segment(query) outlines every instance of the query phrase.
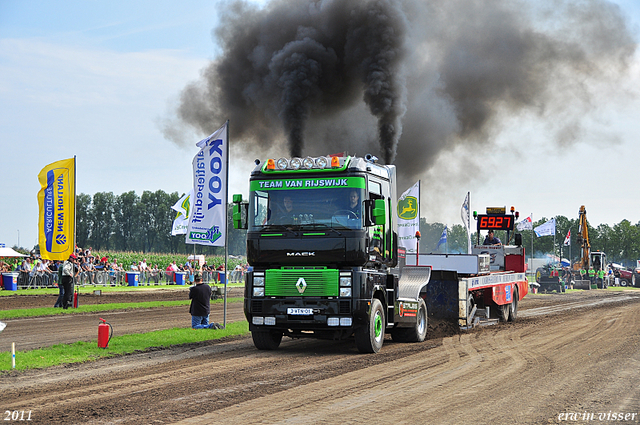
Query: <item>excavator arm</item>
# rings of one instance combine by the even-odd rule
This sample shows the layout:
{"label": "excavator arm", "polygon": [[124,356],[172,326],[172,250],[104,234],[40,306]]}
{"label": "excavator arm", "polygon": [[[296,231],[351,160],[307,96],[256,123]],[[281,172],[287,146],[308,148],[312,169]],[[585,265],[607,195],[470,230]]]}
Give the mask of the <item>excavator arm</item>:
{"label": "excavator arm", "polygon": [[581,260],[578,266],[574,268],[577,270],[583,269],[587,270],[590,266],[590,253],[591,249],[589,237],[588,232],[588,225],[585,206],[584,205],[580,207],[579,214],[579,227],[577,237],[577,242],[581,248]]}

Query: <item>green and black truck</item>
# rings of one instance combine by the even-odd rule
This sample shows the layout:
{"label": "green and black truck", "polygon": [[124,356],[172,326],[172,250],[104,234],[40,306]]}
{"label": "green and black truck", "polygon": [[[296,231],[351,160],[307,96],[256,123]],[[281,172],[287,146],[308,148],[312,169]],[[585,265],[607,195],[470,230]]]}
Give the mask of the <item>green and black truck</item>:
{"label": "green and black truck", "polygon": [[246,275],[244,309],[256,347],[260,349],[276,349],[285,335],[293,338],[312,337],[338,340],[353,337],[360,352],[378,352],[383,344],[385,331],[391,332],[395,341],[423,341],[427,328],[427,312],[423,292],[429,280],[430,268],[407,268],[405,283],[399,279],[397,225],[395,217],[396,189],[396,166],[376,164],[376,158],[369,155],[364,158],[329,156],[256,161],[256,167],[251,174],[249,200],[243,203],[241,195],[234,195],[234,227],[247,229],[247,259],[252,268]]}
{"label": "green and black truck", "polygon": [[[346,156],[268,159],[264,164],[257,161],[250,178],[249,201],[244,203],[241,195],[234,195],[233,227],[247,229],[247,260],[253,269],[246,274],[244,308],[255,346],[259,349],[270,350],[278,348],[284,335],[293,338],[312,337],[339,340],[353,337],[359,352],[376,353],[382,347],[385,333],[390,333],[393,341],[418,342],[426,338],[428,320],[452,322],[464,330],[484,324],[516,320],[518,302],[527,294],[528,284],[525,276],[524,249],[521,245],[492,247],[492,254],[482,246],[473,254],[401,254],[404,249],[398,247],[397,222],[396,166],[378,164],[375,157],[368,155],[363,158]],[[491,214],[492,221],[482,229],[493,228],[491,222],[510,223],[508,230],[513,230],[514,214]],[[495,264],[490,265],[491,254],[496,257]]]}

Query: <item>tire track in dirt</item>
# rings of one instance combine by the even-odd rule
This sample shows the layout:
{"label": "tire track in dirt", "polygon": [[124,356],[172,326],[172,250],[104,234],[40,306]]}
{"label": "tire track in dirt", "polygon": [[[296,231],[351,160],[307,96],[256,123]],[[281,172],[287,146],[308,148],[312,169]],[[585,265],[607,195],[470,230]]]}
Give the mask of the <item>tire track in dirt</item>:
{"label": "tire track in dirt", "polygon": [[[630,306],[610,306],[576,311],[569,315],[514,325],[503,325],[444,339],[442,345],[397,360],[392,364],[377,365],[246,402],[177,422],[181,424],[204,423],[227,423],[231,417],[234,423],[363,423],[366,418],[376,418],[376,422],[457,424],[472,421],[479,423],[539,423],[553,421],[560,413],[576,407],[596,410],[601,407],[593,402],[599,397],[602,386],[614,372],[623,378],[612,386],[612,393],[624,394],[631,384],[637,365],[635,359],[622,359],[612,356],[612,352],[620,349],[626,352],[640,340],[640,328],[636,327],[640,305],[636,302]],[[533,361],[541,353],[546,353],[550,367],[540,370]],[[522,338],[522,330],[531,326],[538,328]],[[625,406],[629,411],[640,408],[637,401]],[[576,404],[580,400],[592,402]]]}

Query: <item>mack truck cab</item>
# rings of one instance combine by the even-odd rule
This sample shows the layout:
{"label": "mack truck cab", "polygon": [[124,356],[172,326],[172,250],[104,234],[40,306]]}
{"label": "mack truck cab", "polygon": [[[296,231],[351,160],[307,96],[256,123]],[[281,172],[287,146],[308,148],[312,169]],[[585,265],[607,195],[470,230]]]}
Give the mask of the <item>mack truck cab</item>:
{"label": "mack truck cab", "polygon": [[[311,337],[338,340],[354,337],[358,350],[367,353],[379,352],[387,328],[397,340],[424,340],[427,324],[426,307],[418,294],[428,280],[428,276],[404,300],[400,298],[398,274],[393,272],[398,262],[397,224],[394,217],[396,197],[396,166],[376,164],[376,157],[368,155],[364,158],[331,156],[270,159],[263,163],[258,160],[251,174],[248,202],[243,201],[241,195],[234,195],[234,228],[247,228],[247,261],[254,269],[246,274],[244,309],[255,346],[259,349],[270,350],[278,348],[284,335],[294,338]],[[412,312],[412,316],[395,314],[400,310]]]}

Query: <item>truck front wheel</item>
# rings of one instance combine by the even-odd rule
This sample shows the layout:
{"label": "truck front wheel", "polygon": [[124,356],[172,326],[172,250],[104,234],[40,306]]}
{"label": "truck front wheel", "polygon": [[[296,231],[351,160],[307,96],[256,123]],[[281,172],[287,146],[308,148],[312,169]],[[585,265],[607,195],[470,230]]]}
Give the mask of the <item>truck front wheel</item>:
{"label": "truck front wheel", "polygon": [[368,323],[355,331],[355,340],[358,350],[362,353],[378,353],[383,344],[384,338],[385,319],[383,306],[379,299],[374,298],[371,304]]}
{"label": "truck front wheel", "polygon": [[278,348],[280,344],[282,339],[283,333],[269,330],[265,331],[262,330],[258,331],[252,331],[252,338],[255,346],[260,350],[274,350]]}
{"label": "truck front wheel", "polygon": [[425,340],[427,332],[427,310],[426,305],[423,299],[420,298],[416,319],[414,326],[407,328],[394,328],[391,332],[392,339],[396,342],[421,342]]}

